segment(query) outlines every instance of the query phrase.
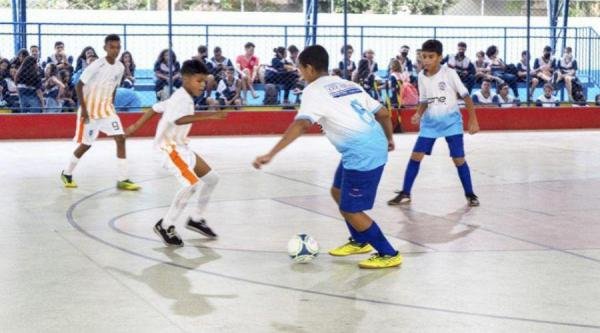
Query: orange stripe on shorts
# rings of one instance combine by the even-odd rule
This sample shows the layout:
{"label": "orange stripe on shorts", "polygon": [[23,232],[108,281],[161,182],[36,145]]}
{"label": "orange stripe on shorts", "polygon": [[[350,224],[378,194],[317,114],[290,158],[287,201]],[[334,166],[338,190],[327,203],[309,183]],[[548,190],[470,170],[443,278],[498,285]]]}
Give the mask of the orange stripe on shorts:
{"label": "orange stripe on shorts", "polygon": [[169,156],[174,164],[179,170],[184,178],[192,185],[196,184],[199,180],[199,178],[191,171],[190,171],[188,166],[181,158],[177,151],[173,149],[173,151],[169,153]]}

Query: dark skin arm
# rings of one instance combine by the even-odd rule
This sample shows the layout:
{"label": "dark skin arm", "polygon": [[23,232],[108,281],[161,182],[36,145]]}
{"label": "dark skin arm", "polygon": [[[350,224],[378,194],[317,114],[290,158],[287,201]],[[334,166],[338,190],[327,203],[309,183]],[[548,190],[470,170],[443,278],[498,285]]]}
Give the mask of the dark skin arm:
{"label": "dark skin arm", "polygon": [[82,81],[79,81],[76,86],[75,90],[76,90],[77,97],[80,103],[81,111],[81,117],[83,118],[84,122],[88,122],[89,118],[87,110],[86,102],[84,98],[83,91],[83,87],[84,85]]}
{"label": "dark skin arm", "polygon": [[264,155],[257,157],[253,163],[253,165],[256,169],[260,169],[262,165],[268,164],[272,160],[274,156],[286,147],[303,134],[310,128],[311,124],[310,120],[302,119],[298,119],[293,122],[288,128],[278,143],[272,148],[270,152]]}
{"label": "dark skin arm", "polygon": [[388,140],[388,151],[392,151],[396,148],[393,139],[393,129],[390,117],[390,113],[385,107],[381,107],[379,111],[375,113],[375,118],[379,123],[381,125]]}

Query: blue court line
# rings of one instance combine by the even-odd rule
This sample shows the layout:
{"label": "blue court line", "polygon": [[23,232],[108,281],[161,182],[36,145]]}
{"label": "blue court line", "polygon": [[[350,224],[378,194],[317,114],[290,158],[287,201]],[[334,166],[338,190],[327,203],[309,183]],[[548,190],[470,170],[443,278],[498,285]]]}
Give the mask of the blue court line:
{"label": "blue court line", "polygon": [[[370,303],[374,304],[387,305],[411,309],[425,310],[434,312],[464,315],[477,317],[517,321],[524,322],[544,324],[574,327],[600,329],[600,326],[596,325],[564,322],[540,320],[536,319],[488,314],[438,308],[414,305],[349,296],[297,288],[271,283],[262,282],[199,269],[194,267],[190,267],[172,262],[154,258],[111,243],[103,239],[88,232],[79,225],[73,217],[73,213],[78,206],[84,202],[98,195],[113,190],[114,192],[114,187],[109,187],[90,194],[78,200],[69,207],[66,212],[66,217],[70,225],[79,232],[87,237],[112,248],[134,256],[174,267],[218,277],[229,279],[234,281],[250,283],[251,284],[280,289],[336,298]],[[148,182],[156,179],[148,179],[137,183]]]}

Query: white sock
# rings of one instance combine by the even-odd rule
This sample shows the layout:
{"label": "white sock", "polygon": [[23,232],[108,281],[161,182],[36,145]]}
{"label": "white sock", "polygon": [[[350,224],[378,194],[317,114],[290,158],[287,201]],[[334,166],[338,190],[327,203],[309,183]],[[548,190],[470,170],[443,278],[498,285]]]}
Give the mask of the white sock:
{"label": "white sock", "polygon": [[118,181],[123,181],[128,179],[128,167],[127,160],[123,158],[118,158],[117,160],[118,174]]}
{"label": "white sock", "polygon": [[211,171],[199,179],[205,183],[201,185],[200,193],[198,197],[196,206],[193,209],[191,215],[192,220],[199,222],[203,218],[203,214],[206,207],[209,201],[211,195],[219,181],[219,177],[217,173],[213,171]]}
{"label": "white sock", "polygon": [[71,157],[67,166],[64,170],[64,174],[70,176],[78,163],[80,159],[75,156],[76,155],[71,155]]}
{"label": "white sock", "polygon": [[196,189],[196,184],[191,186],[187,186],[179,190],[176,194],[164,218],[163,222],[167,225],[174,225],[177,220],[185,208],[187,202],[191,196],[195,193]]}

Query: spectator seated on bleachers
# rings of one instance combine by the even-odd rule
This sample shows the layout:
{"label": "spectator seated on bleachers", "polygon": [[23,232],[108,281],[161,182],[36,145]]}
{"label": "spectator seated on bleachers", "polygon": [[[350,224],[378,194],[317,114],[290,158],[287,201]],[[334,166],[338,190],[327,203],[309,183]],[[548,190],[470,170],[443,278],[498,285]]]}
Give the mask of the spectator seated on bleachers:
{"label": "spectator seated on bleachers", "polygon": [[465,54],[467,47],[466,42],[459,42],[458,45],[457,53],[453,55],[448,55],[442,60],[442,64],[447,64],[448,67],[454,69],[457,73],[462,82],[465,86],[470,94],[472,90],[475,83],[475,74],[476,72],[475,67],[469,58]]}
{"label": "spectator seated on bleachers", "polygon": [[65,85],[62,82],[58,77],[57,65],[53,64],[48,64],[45,69],[45,74],[44,78],[42,82],[43,90],[44,102],[45,106],[43,112],[46,113],[58,113],[62,111],[62,106],[59,100],[59,95],[61,91],[65,89]]}
{"label": "spectator seated on bleachers", "polygon": [[27,56],[19,68],[16,75],[16,83],[19,97],[20,111],[21,112],[41,113],[44,106],[44,100],[42,92],[42,84],[41,79],[38,74],[37,63],[35,57]]}
{"label": "spectator seated on bleachers", "polygon": [[477,105],[491,105],[495,104],[493,99],[495,95],[491,90],[491,81],[487,79],[484,79],[481,84],[481,89],[473,94],[472,97],[473,103]]}
{"label": "spectator seated on bleachers", "polygon": [[356,78],[356,82],[362,86],[364,90],[374,98],[379,100],[379,93],[375,86],[377,82],[376,81],[380,80],[377,76],[378,68],[378,64],[374,60],[374,51],[368,48],[363,54],[363,58],[359,62],[357,70]]}
{"label": "spectator seated on bleachers", "polygon": [[77,98],[75,90],[75,85],[71,81],[71,74],[67,70],[59,71],[58,75],[65,88],[61,90],[58,97],[61,105],[62,105],[62,112],[72,112],[76,110],[77,106]]}
{"label": "spectator seated on bleachers", "polygon": [[87,60],[87,58],[93,55],[94,56],[98,57],[98,56],[93,47],[89,46],[88,46],[83,49],[81,53],[76,60],[76,65],[74,71],[76,72],[84,70],[87,66],[88,65]]}
{"label": "spectator seated on bleachers", "polygon": [[502,59],[498,57],[499,51],[495,45],[492,45],[486,49],[486,54],[490,62],[489,66],[491,70],[491,75],[499,78],[511,88],[514,94],[515,98],[519,98],[519,93],[517,84],[516,69],[515,70],[515,74],[512,74],[507,71],[507,66]]}
{"label": "spectator seated on bleachers", "polygon": [[543,88],[544,92],[544,94],[539,97],[536,101],[536,106],[541,107],[556,107],[560,105],[559,101],[558,100],[554,95],[554,91],[553,86],[551,83],[546,83]]}
{"label": "spectator seated on bleachers", "polygon": [[573,101],[575,100],[573,94],[573,81],[575,80],[578,68],[577,60],[575,60],[573,56],[571,47],[566,47],[564,54],[562,58],[558,60],[557,65],[556,77],[555,84],[556,85],[562,81],[564,81],[568,94],[570,100]]}
{"label": "spectator seated on bleachers", "polygon": [[512,107],[516,107],[520,106],[520,101],[519,99],[509,95],[509,88],[508,84],[504,83],[498,87],[498,93],[493,97],[492,102],[498,106],[504,108]]}
{"label": "spectator seated on bleachers", "polygon": [[243,88],[242,93],[242,103],[247,105],[247,91],[250,90],[254,99],[258,97],[254,88],[253,84],[258,81],[258,76],[259,66],[260,62],[258,57],[254,55],[255,45],[249,42],[244,45],[245,53],[240,55],[236,58],[236,68],[241,79]]}
{"label": "spectator seated on bleachers", "polygon": [[[48,57],[47,58],[46,63],[43,64],[43,66],[52,63],[58,66],[58,65],[64,61],[70,65],[72,65],[73,61],[73,57],[69,55],[68,57],[65,53],[65,44],[61,41],[56,41],[54,47],[54,54]],[[64,69],[59,67],[59,70]],[[59,58],[64,58],[64,60],[63,60]]]}
{"label": "spectator seated on bleachers", "polygon": [[388,65],[388,75],[391,71],[392,61],[397,60],[400,64],[402,73],[408,73],[410,81],[412,83],[416,82],[416,77],[412,74],[414,70],[413,64],[409,57],[409,53],[410,47],[406,45],[402,45],[400,49],[398,54],[393,58],[390,61]]}
{"label": "spectator seated on bleachers", "polygon": [[229,67],[224,70],[225,78],[219,81],[217,89],[219,96],[218,101],[221,106],[241,106],[241,100],[240,96],[242,87],[241,80],[235,77],[235,71],[233,67]]}
{"label": "spectator seated on bleachers", "polygon": [[[517,81],[525,83],[527,82],[527,66],[530,61],[530,55],[526,50],[521,52],[521,58],[520,62],[516,65],[517,71]],[[531,99],[536,88],[539,83],[539,79],[535,76],[535,71],[530,68],[530,89],[528,93],[528,99]]]}
{"label": "spectator seated on bleachers", "polygon": [[[170,72],[172,73],[173,85],[176,88],[181,87],[182,83],[181,74],[179,73],[180,65],[174,52],[169,52],[169,49],[165,49],[160,52],[154,65],[155,81],[155,90],[158,100],[166,100],[169,96],[169,78]],[[169,59],[171,59],[171,67],[169,67]]]}
{"label": "spectator seated on bleachers", "polygon": [[346,62],[346,66],[345,77],[344,74],[344,60],[341,60],[338,65],[338,68],[340,72],[340,77],[341,77],[347,80],[353,80],[357,66],[355,62],[351,59],[354,52],[353,46],[347,44],[345,48],[343,45],[340,51],[343,56],[344,54],[344,49],[346,49],[346,55],[345,53]]}
{"label": "spectator seated on bleachers", "polygon": [[121,87],[130,88],[134,87],[136,81],[135,76],[136,65],[131,53],[130,51],[124,51],[119,60],[124,66],[124,72]]}
{"label": "spectator seated on bleachers", "polygon": [[5,106],[17,112],[20,106],[19,101],[19,96],[16,81],[17,68],[16,64],[11,64],[9,68],[8,73],[3,74],[2,80],[6,85],[6,90],[3,91],[3,99],[7,104]]}
{"label": "spectator seated on bleachers", "polygon": [[543,55],[534,61],[534,72],[536,76],[541,82],[546,83],[551,83],[553,79],[555,68],[556,70],[556,61],[554,57],[552,57],[552,48],[549,46],[545,46],[543,50]]}
{"label": "spectator seated on bleachers", "polygon": [[273,50],[275,55],[271,62],[271,66],[266,68],[265,77],[265,81],[267,84],[282,85],[284,90],[283,104],[289,104],[289,95],[291,90],[296,86],[299,76],[297,68],[290,62],[286,59],[287,55],[287,51],[285,47],[278,47]]}
{"label": "spectator seated on bleachers", "polygon": [[218,46],[213,49],[213,56],[210,60],[212,67],[212,74],[217,84],[226,77],[226,70],[229,68],[233,68],[233,62],[222,54],[222,49]]}

